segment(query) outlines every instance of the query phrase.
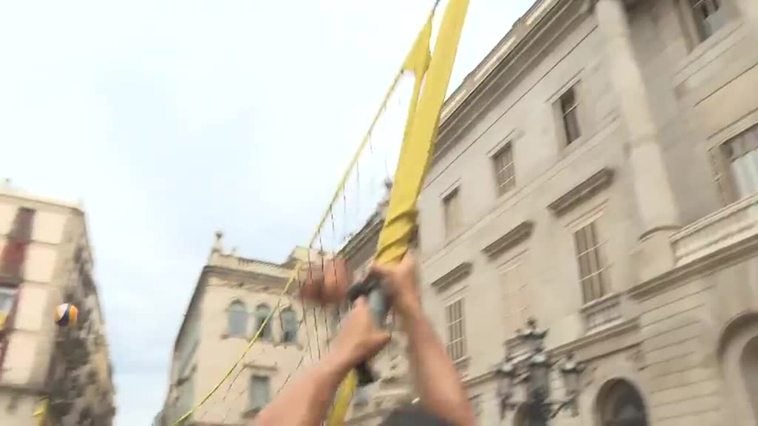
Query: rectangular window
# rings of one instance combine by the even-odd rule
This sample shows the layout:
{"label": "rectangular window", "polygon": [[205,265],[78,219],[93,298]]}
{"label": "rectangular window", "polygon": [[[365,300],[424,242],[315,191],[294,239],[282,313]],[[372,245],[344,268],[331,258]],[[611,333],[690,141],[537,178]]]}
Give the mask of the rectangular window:
{"label": "rectangular window", "polygon": [[280,312],[280,322],[282,330],[282,343],[297,343],[297,334],[300,324],[299,324],[296,312],[291,308],[286,308]]}
{"label": "rectangular window", "polygon": [[577,99],[575,87],[570,87],[559,99],[559,104],[563,127],[565,135],[565,140],[567,146],[581,136],[578,115],[578,99]]}
{"label": "rectangular window", "polygon": [[595,221],[591,222],[574,233],[574,237],[584,303],[587,303],[602,297],[607,294],[608,282],[608,265],[603,253],[603,248],[604,242],[600,242]]}
{"label": "rectangular window", "polygon": [[15,300],[16,290],[11,288],[4,287],[0,287],[0,329],[2,329],[13,308]]}
{"label": "rectangular window", "polygon": [[17,210],[6,244],[0,255],[0,275],[13,279],[18,279],[22,278],[22,271],[28,245],[31,241],[35,214],[35,210],[21,207]]}
{"label": "rectangular window", "polygon": [[731,176],[735,191],[738,198],[743,198],[753,194],[758,191],[758,125],[754,125],[753,127],[725,143],[721,146],[721,150],[728,163],[729,173]]}
{"label": "rectangular window", "polygon": [[503,195],[515,187],[515,171],[512,148],[511,143],[508,143],[494,154],[492,158],[494,169],[495,179],[497,186],[498,195]]}
{"label": "rectangular window", "polygon": [[727,21],[726,13],[721,0],[688,0],[692,12],[692,16],[701,42],[714,34],[717,30],[724,26]]}
{"label": "rectangular window", "polygon": [[459,191],[457,188],[443,198],[443,205],[445,229],[447,236],[451,236],[455,232],[461,228],[461,217],[459,195]]}
{"label": "rectangular window", "polygon": [[448,328],[448,343],[447,348],[449,356],[455,361],[462,359],[466,356],[465,331],[463,300],[460,299],[446,306],[446,320]]}
{"label": "rectangular window", "polygon": [[500,275],[503,288],[504,308],[504,320],[507,333],[508,336],[515,335],[516,331],[524,326],[530,315],[530,298],[528,292],[527,281],[523,273],[522,259],[518,259],[508,267],[501,271]]}
{"label": "rectangular window", "polygon": [[266,376],[253,375],[251,379],[250,390],[250,408],[253,410],[261,410],[270,400],[270,378]]}

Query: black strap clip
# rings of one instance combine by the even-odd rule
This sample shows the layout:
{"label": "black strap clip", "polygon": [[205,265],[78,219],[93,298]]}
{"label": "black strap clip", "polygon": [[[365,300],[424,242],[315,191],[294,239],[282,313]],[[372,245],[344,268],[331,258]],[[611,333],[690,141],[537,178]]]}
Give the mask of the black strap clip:
{"label": "black strap clip", "polygon": [[[366,279],[351,286],[348,290],[347,296],[351,303],[361,296],[366,296],[369,307],[378,326],[384,327],[387,315],[390,307],[389,300],[379,278],[369,275]],[[358,386],[365,386],[374,383],[377,379],[370,367],[368,360],[365,360],[356,367],[356,372],[358,376]]]}

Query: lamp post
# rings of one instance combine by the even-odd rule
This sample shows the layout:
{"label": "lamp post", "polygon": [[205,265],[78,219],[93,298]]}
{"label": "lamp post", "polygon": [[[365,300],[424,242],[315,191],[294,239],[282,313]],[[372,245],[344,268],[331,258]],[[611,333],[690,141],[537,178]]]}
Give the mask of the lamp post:
{"label": "lamp post", "polygon": [[[566,392],[565,400],[550,400],[550,372],[555,365],[551,363],[549,355],[544,349],[544,339],[547,334],[547,330],[538,330],[536,320],[528,319],[526,329],[518,333],[518,339],[526,345],[526,355],[516,363],[508,351],[504,360],[496,372],[498,379],[497,391],[500,402],[500,416],[502,420],[508,410],[514,410],[521,405],[525,406],[529,426],[546,426],[551,419],[565,408],[569,408],[573,416],[578,415],[576,400],[579,390],[579,377],[583,368],[575,361],[572,354],[568,354],[559,369],[562,375]],[[521,383],[525,384],[526,396],[526,401],[513,401],[515,387]]]}

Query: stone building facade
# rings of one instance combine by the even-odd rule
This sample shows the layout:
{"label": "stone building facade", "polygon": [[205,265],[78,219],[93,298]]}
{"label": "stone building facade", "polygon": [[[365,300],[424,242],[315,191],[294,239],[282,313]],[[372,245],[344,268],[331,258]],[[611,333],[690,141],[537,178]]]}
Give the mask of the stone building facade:
{"label": "stone building facade", "polygon": [[[419,203],[420,238],[425,305],[463,376],[482,424],[526,425],[521,409],[511,410],[501,421],[494,372],[507,350],[517,357],[521,348],[514,334],[530,316],[549,329],[545,344],[554,359],[570,352],[584,364],[576,418],[559,413],[553,425],[616,425],[624,415],[636,419],[634,424],[679,425],[758,424],[758,298],[758,48],[758,3],[753,0],[543,0],[536,2],[454,92],[443,109],[437,147]],[[553,377],[552,396],[563,397],[562,381]]]}
{"label": "stone building facade", "polygon": [[298,262],[320,260],[319,254],[299,247],[292,252],[286,261],[280,264],[242,257],[223,248],[222,233],[218,233],[207,263],[203,268],[175,342],[170,375],[170,382],[164,406],[154,424],[172,425],[207,395],[243,353],[264,319],[279,306],[280,310],[263,329],[259,338],[223,385],[183,424],[190,425],[243,425],[256,415],[297,371],[319,359],[327,350],[328,331],[334,327],[335,318],[319,309],[304,305],[298,295],[298,282],[293,282],[288,291],[283,292]]}
{"label": "stone building facade", "polygon": [[[0,338],[0,424],[11,426],[23,426],[40,423],[35,415],[48,401],[45,419],[49,425],[111,425],[114,414],[114,389],[104,322],[93,275],[93,261],[87,234],[84,212],[77,206],[25,194],[6,186],[0,190]],[[78,326],[62,330],[53,323],[53,314],[56,306],[64,302],[74,303],[80,310]]]}

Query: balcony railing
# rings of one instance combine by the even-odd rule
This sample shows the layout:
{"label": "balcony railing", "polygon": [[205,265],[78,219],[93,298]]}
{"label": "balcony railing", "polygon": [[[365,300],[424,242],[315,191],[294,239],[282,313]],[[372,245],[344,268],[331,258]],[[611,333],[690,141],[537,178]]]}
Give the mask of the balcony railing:
{"label": "balcony railing", "polygon": [[685,227],[673,235],[671,239],[677,266],[688,263],[747,238],[758,234],[758,193],[732,204],[709,215]]}
{"label": "balcony railing", "polygon": [[622,320],[622,309],[621,298],[619,294],[612,294],[591,302],[582,307],[582,312],[585,322],[585,328],[587,333],[591,333],[612,325]]}

